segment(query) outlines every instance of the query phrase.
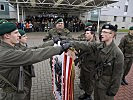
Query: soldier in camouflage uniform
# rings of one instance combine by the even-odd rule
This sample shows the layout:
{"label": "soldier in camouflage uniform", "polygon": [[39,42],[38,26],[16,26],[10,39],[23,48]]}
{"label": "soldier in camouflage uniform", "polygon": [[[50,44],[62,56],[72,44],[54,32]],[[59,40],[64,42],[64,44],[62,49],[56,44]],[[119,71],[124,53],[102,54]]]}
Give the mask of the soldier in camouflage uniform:
{"label": "soldier in camouflage uniform", "polygon": [[[94,29],[92,27],[92,23],[91,22],[87,22],[85,25],[85,31],[87,29],[91,29],[89,28]],[[82,34],[79,36],[78,37],[79,41],[80,40],[86,41],[84,32],[83,34]]]}
{"label": "soldier in camouflage uniform", "polygon": [[[35,77],[34,66],[32,65],[26,65],[28,66],[23,66],[24,70],[26,74],[25,75],[25,80],[24,78],[25,83],[25,87],[27,87],[27,93],[25,99],[26,100],[30,100],[31,91],[32,83],[32,77]],[[21,50],[25,50],[23,51],[27,50],[28,46],[27,48],[27,40],[28,38],[25,32],[26,31],[24,31],[20,29],[18,30],[21,36],[19,36],[19,43],[18,43],[14,46],[19,50],[20,49]]]}
{"label": "soldier in camouflage uniform", "polygon": [[[68,29],[64,28],[64,22],[62,18],[60,18],[54,23],[56,24],[55,28],[54,28],[50,30],[49,30],[48,34],[44,37],[43,41],[45,42],[45,41],[53,38],[54,37],[60,37],[58,38],[65,40],[63,39],[67,40],[65,39],[70,39],[71,37],[70,31]],[[52,69],[52,57],[50,60],[50,65]]]}
{"label": "soldier in camouflage uniform", "polygon": [[[25,72],[26,72],[25,76],[25,80],[24,81],[26,82],[25,85],[26,86],[28,90],[27,89],[27,94],[25,98],[25,100],[30,100],[31,89],[32,85],[32,77],[35,77],[34,66],[33,65],[29,65],[27,66],[23,66]],[[21,36],[19,38],[19,44],[18,42],[15,46],[17,49],[24,50],[24,51],[28,49],[27,40],[28,38],[25,32],[26,31],[24,31],[20,29],[18,29],[19,32]],[[43,45],[40,45],[36,47],[31,47],[29,48],[35,49],[39,48],[43,48],[47,46],[53,46],[53,43],[50,41],[46,41],[48,42],[43,43]]]}
{"label": "soldier in camouflage uniform", "polygon": [[106,25],[103,25],[101,33],[101,43],[89,42],[90,43],[86,42],[73,41],[71,42],[74,48],[79,50],[83,50],[89,52],[91,55],[92,51],[96,56],[96,62],[95,71],[91,74],[94,74],[96,80],[95,81],[94,96],[94,100],[114,100],[114,96],[115,96],[120,86],[121,81],[123,73],[124,57],[124,56],[120,49],[116,45],[113,40],[115,36],[116,32],[116,28],[112,25],[108,24],[104,24]]}
{"label": "soldier in camouflage uniform", "polygon": [[[83,99],[88,100],[92,100],[91,96],[94,88],[94,80],[92,74],[93,70],[94,71],[96,61],[95,63],[95,61],[96,57],[95,59],[94,53],[90,53],[82,51],[80,51],[79,59],[80,57],[79,65],[81,69],[80,70],[80,84],[82,88],[85,92],[83,95],[79,96],[79,99],[81,100],[85,100]],[[86,41],[91,42],[95,42],[96,40],[95,32],[91,29],[93,28],[89,28],[85,29],[85,35]]]}
{"label": "soldier in camouflage uniform", "polygon": [[128,85],[128,83],[125,78],[126,76],[126,74],[127,76],[129,72],[133,62],[133,26],[129,28],[129,33],[122,38],[120,42],[119,46],[122,51],[124,55],[124,73],[121,84],[124,85]]}
{"label": "soldier in camouflage uniform", "polygon": [[55,23],[56,25],[54,26],[56,27],[50,30],[49,31],[47,35],[45,36],[43,40],[45,41],[46,40],[54,38],[52,37],[57,37],[57,36],[63,39],[64,39],[68,38],[66,39],[71,38],[71,35],[69,30],[65,28],[64,27],[64,22],[62,18],[59,18]]}
{"label": "soldier in camouflage uniform", "polygon": [[[31,65],[38,62],[42,61],[51,57],[54,55],[60,54],[69,48],[70,45],[69,44],[65,44],[61,46],[54,47],[52,46],[48,46],[43,48],[37,49],[28,49],[24,51],[25,50],[18,50],[15,46],[16,43],[19,43],[19,39],[20,35],[17,28],[15,24],[10,22],[7,22],[5,23],[0,24],[0,35],[1,39],[0,46],[0,100],[26,100],[26,96],[29,91],[27,90],[29,90],[25,84],[27,83],[23,80],[25,80],[26,72],[24,71],[22,66],[26,66]],[[54,42],[53,43],[54,45]]]}

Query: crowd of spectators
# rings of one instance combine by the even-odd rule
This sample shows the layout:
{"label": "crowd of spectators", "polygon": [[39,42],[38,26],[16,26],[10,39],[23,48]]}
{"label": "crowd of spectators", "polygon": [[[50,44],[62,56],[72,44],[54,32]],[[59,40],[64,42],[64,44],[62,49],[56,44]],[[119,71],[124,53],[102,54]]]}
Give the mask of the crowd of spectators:
{"label": "crowd of spectators", "polygon": [[[16,23],[17,27],[20,29],[22,29],[26,31],[27,32],[46,32],[53,28],[55,24],[55,22],[59,17],[56,18],[52,17],[45,17],[41,16],[43,17],[33,16],[27,16],[24,22],[22,21]],[[79,17],[75,17],[71,16],[73,17],[67,17],[63,18],[64,20],[65,28],[69,29],[69,31],[74,32],[78,32],[84,30],[85,24],[79,19],[77,18]]]}

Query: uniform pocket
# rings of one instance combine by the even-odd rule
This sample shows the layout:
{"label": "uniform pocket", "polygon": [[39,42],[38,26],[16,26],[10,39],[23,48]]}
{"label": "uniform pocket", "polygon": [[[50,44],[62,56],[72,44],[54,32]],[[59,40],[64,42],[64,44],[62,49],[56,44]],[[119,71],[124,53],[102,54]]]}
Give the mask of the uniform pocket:
{"label": "uniform pocket", "polygon": [[96,84],[99,88],[104,89],[108,89],[108,88],[110,85],[110,78],[112,77],[108,76],[101,76],[99,80],[98,80]]}

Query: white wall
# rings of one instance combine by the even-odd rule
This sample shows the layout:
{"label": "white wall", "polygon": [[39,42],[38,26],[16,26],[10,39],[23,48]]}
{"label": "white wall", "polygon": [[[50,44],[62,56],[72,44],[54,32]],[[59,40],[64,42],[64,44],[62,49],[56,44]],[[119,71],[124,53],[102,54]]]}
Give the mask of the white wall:
{"label": "white wall", "polygon": [[[119,0],[119,2],[109,5],[108,6],[101,9],[101,16],[100,20],[104,21],[108,21],[108,23],[115,24],[117,24],[119,29],[122,29],[120,28],[125,27],[125,29],[127,29],[131,26],[133,26],[133,22],[131,22],[131,20],[133,16],[133,0],[129,0],[129,2],[126,1],[128,0]],[[128,11],[126,12],[124,12],[124,9],[125,5],[128,5]],[[117,16],[117,21],[114,21],[114,16]],[[123,21],[123,17],[126,17],[126,21],[124,23]]]}
{"label": "white wall", "polygon": [[15,8],[15,7],[10,4],[8,5],[10,5],[9,8],[9,14],[10,18],[16,18],[17,20],[17,12]]}
{"label": "white wall", "polygon": [[119,16],[117,17],[117,21],[114,21],[114,16],[110,16],[104,15],[106,16],[101,16],[100,20],[105,21],[107,21],[107,23],[110,23],[114,25],[117,24],[118,25],[118,29],[122,29],[122,27],[126,27],[124,28],[127,29],[131,26],[133,26],[133,22],[131,22],[131,17],[126,17],[126,21],[124,23],[123,20],[123,16]]}

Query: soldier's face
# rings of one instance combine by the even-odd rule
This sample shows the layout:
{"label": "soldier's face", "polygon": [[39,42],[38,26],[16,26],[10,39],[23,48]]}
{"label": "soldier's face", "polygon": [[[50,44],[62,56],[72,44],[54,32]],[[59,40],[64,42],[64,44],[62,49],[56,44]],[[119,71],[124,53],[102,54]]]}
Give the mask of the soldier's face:
{"label": "soldier's face", "polygon": [[19,43],[19,38],[20,34],[19,34],[18,30],[16,30],[14,31],[9,34],[5,34],[4,36],[8,42],[9,44],[13,45],[17,43]]}
{"label": "soldier's face", "polygon": [[114,36],[114,32],[110,31],[112,30],[107,29],[103,29],[101,32],[101,41],[106,42],[106,41],[110,41]]}
{"label": "soldier's face", "polygon": [[19,34],[18,30],[14,30],[16,31],[11,32],[10,39],[13,45],[14,44],[19,43],[19,38],[20,34]]}
{"label": "soldier's face", "polygon": [[21,35],[21,38],[19,40],[20,43],[26,44],[27,42],[28,37],[27,36],[25,33],[22,37]]}
{"label": "soldier's face", "polygon": [[86,41],[87,39],[88,41],[93,38],[93,34],[91,34],[91,31],[86,31],[85,34]]}
{"label": "soldier's face", "polygon": [[133,30],[131,30],[130,29],[129,34],[133,36]]}
{"label": "soldier's face", "polygon": [[64,29],[64,22],[59,22],[56,24],[56,28],[59,29]]}

